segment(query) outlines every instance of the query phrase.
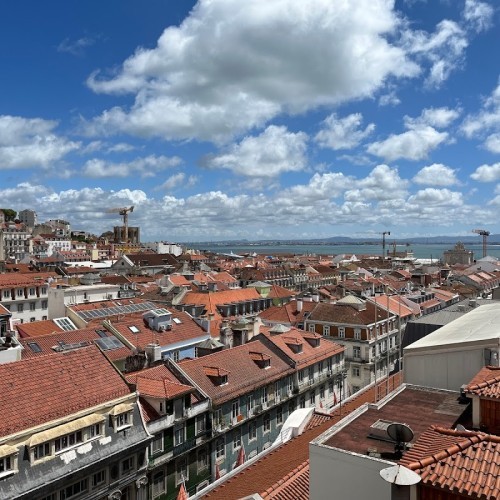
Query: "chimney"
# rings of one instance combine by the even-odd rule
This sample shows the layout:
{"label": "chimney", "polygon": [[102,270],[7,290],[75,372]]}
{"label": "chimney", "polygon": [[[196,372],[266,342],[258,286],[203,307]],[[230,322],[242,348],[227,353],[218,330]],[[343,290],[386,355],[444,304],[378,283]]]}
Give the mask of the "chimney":
{"label": "chimney", "polygon": [[303,299],[301,298],[297,298],[296,301],[296,309],[298,313],[302,312],[303,308]]}

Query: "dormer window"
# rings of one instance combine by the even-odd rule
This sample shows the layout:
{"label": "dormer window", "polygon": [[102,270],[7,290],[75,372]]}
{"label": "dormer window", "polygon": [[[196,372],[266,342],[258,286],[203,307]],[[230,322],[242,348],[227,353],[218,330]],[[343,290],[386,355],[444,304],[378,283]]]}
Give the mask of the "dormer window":
{"label": "dormer window", "polygon": [[0,480],[13,474],[18,472],[18,449],[15,447],[7,445],[2,445],[0,448]]}
{"label": "dormer window", "polygon": [[111,423],[113,427],[115,432],[118,432],[126,429],[132,426],[133,422],[133,404],[127,404],[123,403],[114,407],[110,413]]}
{"label": "dormer window", "polygon": [[265,353],[257,352],[250,352],[249,354],[252,360],[256,363],[259,368],[266,369],[270,368],[271,364],[271,356]]}
{"label": "dormer window", "polygon": [[219,367],[204,367],[204,372],[216,386],[220,386],[224,385],[228,383],[228,377],[229,371]]}
{"label": "dormer window", "polygon": [[303,344],[301,340],[299,338],[295,337],[284,337],[283,339],[288,347],[296,354],[299,354],[303,352]]}

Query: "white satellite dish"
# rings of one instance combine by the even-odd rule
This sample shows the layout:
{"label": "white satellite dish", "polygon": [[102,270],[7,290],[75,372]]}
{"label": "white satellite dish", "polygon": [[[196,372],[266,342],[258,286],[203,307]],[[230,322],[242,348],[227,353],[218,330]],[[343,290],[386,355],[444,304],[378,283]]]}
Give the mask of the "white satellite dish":
{"label": "white satellite dish", "polygon": [[421,481],[421,477],[415,472],[401,465],[396,465],[384,469],[380,471],[380,476],[386,481],[392,484],[403,486],[408,486],[416,484]]}

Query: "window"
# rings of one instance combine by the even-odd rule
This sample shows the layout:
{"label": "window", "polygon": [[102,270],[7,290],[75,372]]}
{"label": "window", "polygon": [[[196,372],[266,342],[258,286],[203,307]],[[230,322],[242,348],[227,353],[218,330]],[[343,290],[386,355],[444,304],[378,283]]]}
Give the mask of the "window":
{"label": "window", "polygon": [[153,476],[152,494],[153,498],[155,498],[161,495],[165,492],[165,473],[162,469],[161,471],[155,473]]}
{"label": "window", "polygon": [[122,461],[121,466],[121,471],[122,475],[124,475],[130,473],[134,469],[135,459],[134,461],[135,456],[132,456]]}
{"label": "window", "polygon": [[41,290],[41,294],[47,294],[47,287],[42,287]]}
{"label": "window", "polygon": [[304,378],[304,370],[300,370],[298,373],[298,379],[299,383],[302,383]]}
{"label": "window", "polygon": [[23,312],[24,309],[23,304],[18,304],[17,307],[17,312]]}
{"label": "window", "polygon": [[208,455],[206,449],[207,448],[203,448],[198,450],[197,461],[197,468],[198,472],[205,470],[208,468]]}
{"label": "window", "polygon": [[123,428],[128,427],[131,423],[131,416],[129,412],[123,412],[125,413],[118,414],[116,417],[116,430],[120,430]]}
{"label": "window", "polygon": [[308,327],[308,331],[311,332],[315,332],[315,325],[313,324],[309,324]]}
{"label": "window", "polygon": [[5,298],[5,299],[10,297],[11,295],[11,294],[10,290],[4,290],[3,293],[3,298]]}
{"label": "window", "polygon": [[323,335],[325,336],[329,336],[330,334],[330,326],[328,325],[324,325],[323,328]]}
{"label": "window", "polygon": [[47,316],[42,316],[42,320],[47,320]]}
{"label": "window", "polygon": [[47,456],[49,456],[52,454],[51,449],[50,443],[46,442],[48,443],[43,443],[34,447],[33,449],[34,455],[34,460],[38,460]]}
{"label": "window", "polygon": [[30,311],[35,311],[36,309],[36,303],[34,302],[32,302],[28,305],[30,305]]}
{"label": "window", "polygon": [[202,416],[198,416],[196,420],[196,430],[197,434],[200,434],[206,431],[206,420],[205,415],[200,415]]}
{"label": "window", "polygon": [[277,424],[282,424],[283,422],[283,411],[282,407],[278,407],[280,408],[277,408],[277,412],[276,416]]}
{"label": "window", "polygon": [[330,396],[334,391],[334,385],[333,381],[330,381],[328,385],[328,389]]}
{"label": "window", "polygon": [[271,421],[269,413],[268,413],[264,415],[263,422],[263,431],[265,432],[269,432],[271,429]]}
{"label": "window", "polygon": [[313,389],[310,393],[310,405],[313,406],[315,405],[315,396],[316,398],[315,392]]}
{"label": "window", "polygon": [[45,310],[48,308],[48,301],[46,300],[42,300],[41,303],[41,308]]}
{"label": "window", "polygon": [[241,428],[239,428],[234,430],[233,431],[233,450],[236,450],[240,448],[241,446]]}
{"label": "window", "polygon": [[36,318],[35,317],[31,317],[30,320],[30,322],[35,322],[36,320]]}
{"label": "window", "polygon": [[320,399],[324,399],[325,395],[325,387],[326,386],[322,385],[320,387]]}
{"label": "window", "polygon": [[65,450],[78,444],[83,442],[82,429],[73,433],[55,439],[55,452],[57,453]]}
{"label": "window", "polygon": [[22,297],[24,294],[24,293],[23,289],[17,289],[17,295],[18,297]]}
{"label": "window", "polygon": [[102,470],[92,475],[92,488],[94,488],[98,487],[102,485],[106,482],[106,470]]}
{"label": "window", "polygon": [[314,378],[314,366],[309,366],[308,371],[308,377],[311,382]]}
{"label": "window", "polygon": [[180,358],[179,355],[179,350],[176,350],[172,352],[172,358],[174,362],[178,362]]}
{"label": "window", "polygon": [[189,479],[187,463],[187,460],[185,458],[178,460],[176,463],[176,486],[178,486],[181,482],[186,481]]}
{"label": "window", "polygon": [[287,382],[287,391],[288,393],[292,393],[293,389],[293,381],[292,377],[288,377]]}
{"label": "window", "polygon": [[16,468],[17,468],[17,454],[15,455],[9,455],[2,458],[0,458],[0,478],[11,474],[8,473],[14,473]]}
{"label": "window", "polygon": [[35,292],[35,288],[31,288],[29,289],[29,293],[31,296],[35,295],[36,291]]}
{"label": "window", "polygon": [[300,408],[305,408],[305,396],[301,396],[300,401]]}
{"label": "window", "polygon": [[216,445],[216,457],[217,459],[221,458],[225,456],[225,447],[224,438],[221,438],[217,440]]}
{"label": "window", "polygon": [[361,347],[359,346],[354,346],[353,349],[353,357],[356,358],[361,358]]}
{"label": "window", "polygon": [[345,338],[345,327],[338,327],[338,337],[341,338]]}
{"label": "window", "polygon": [[360,375],[360,368],[358,367],[353,367],[352,369],[352,373],[353,377],[359,377]]}
{"label": "window", "polygon": [[162,433],[161,435],[155,436],[155,437],[151,444],[151,451],[152,455],[154,455],[158,453],[163,451],[164,447],[163,446],[164,442]]}
{"label": "window", "polygon": [[237,400],[232,403],[232,410],[231,417],[232,415],[232,420],[235,421],[240,413],[239,408],[239,401]]}
{"label": "window", "polygon": [[174,434],[174,445],[177,446],[183,443],[184,443],[184,427],[179,427],[181,428],[175,429]]}
{"label": "window", "polygon": [[248,434],[248,441],[253,440],[257,438],[257,424],[255,420],[249,423]]}
{"label": "window", "polygon": [[354,331],[354,339],[357,340],[361,340],[361,329],[357,328]]}
{"label": "window", "polygon": [[86,478],[70,485],[66,487],[60,491],[60,500],[66,500],[80,495],[88,490],[88,479]]}
{"label": "window", "polygon": [[218,409],[216,409],[214,413],[214,425],[217,426],[222,426],[223,422],[222,409],[220,408]]}
{"label": "window", "polygon": [[267,404],[268,400],[268,387],[266,386],[262,388],[262,404]]}

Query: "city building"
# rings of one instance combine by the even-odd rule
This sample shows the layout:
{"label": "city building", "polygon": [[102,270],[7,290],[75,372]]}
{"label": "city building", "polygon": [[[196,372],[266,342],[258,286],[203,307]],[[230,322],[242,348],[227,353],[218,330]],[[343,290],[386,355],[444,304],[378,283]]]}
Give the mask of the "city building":
{"label": "city building", "polygon": [[131,391],[119,373],[96,347],[92,346],[50,356],[42,356],[0,366],[0,405],[2,409],[2,419],[0,423],[0,488],[2,500],[67,499],[74,497],[147,500],[147,449],[151,439],[144,426],[138,405],[136,393]]}
{"label": "city building", "polygon": [[443,258],[444,264],[449,265],[461,264],[464,265],[471,265],[474,261],[474,254],[472,250],[467,250],[462,242],[457,242],[452,250],[447,250],[443,252]]}
{"label": "city building", "polygon": [[37,218],[37,214],[34,210],[27,209],[20,211],[18,214],[18,219],[29,228],[34,228],[37,224],[38,223]]}

